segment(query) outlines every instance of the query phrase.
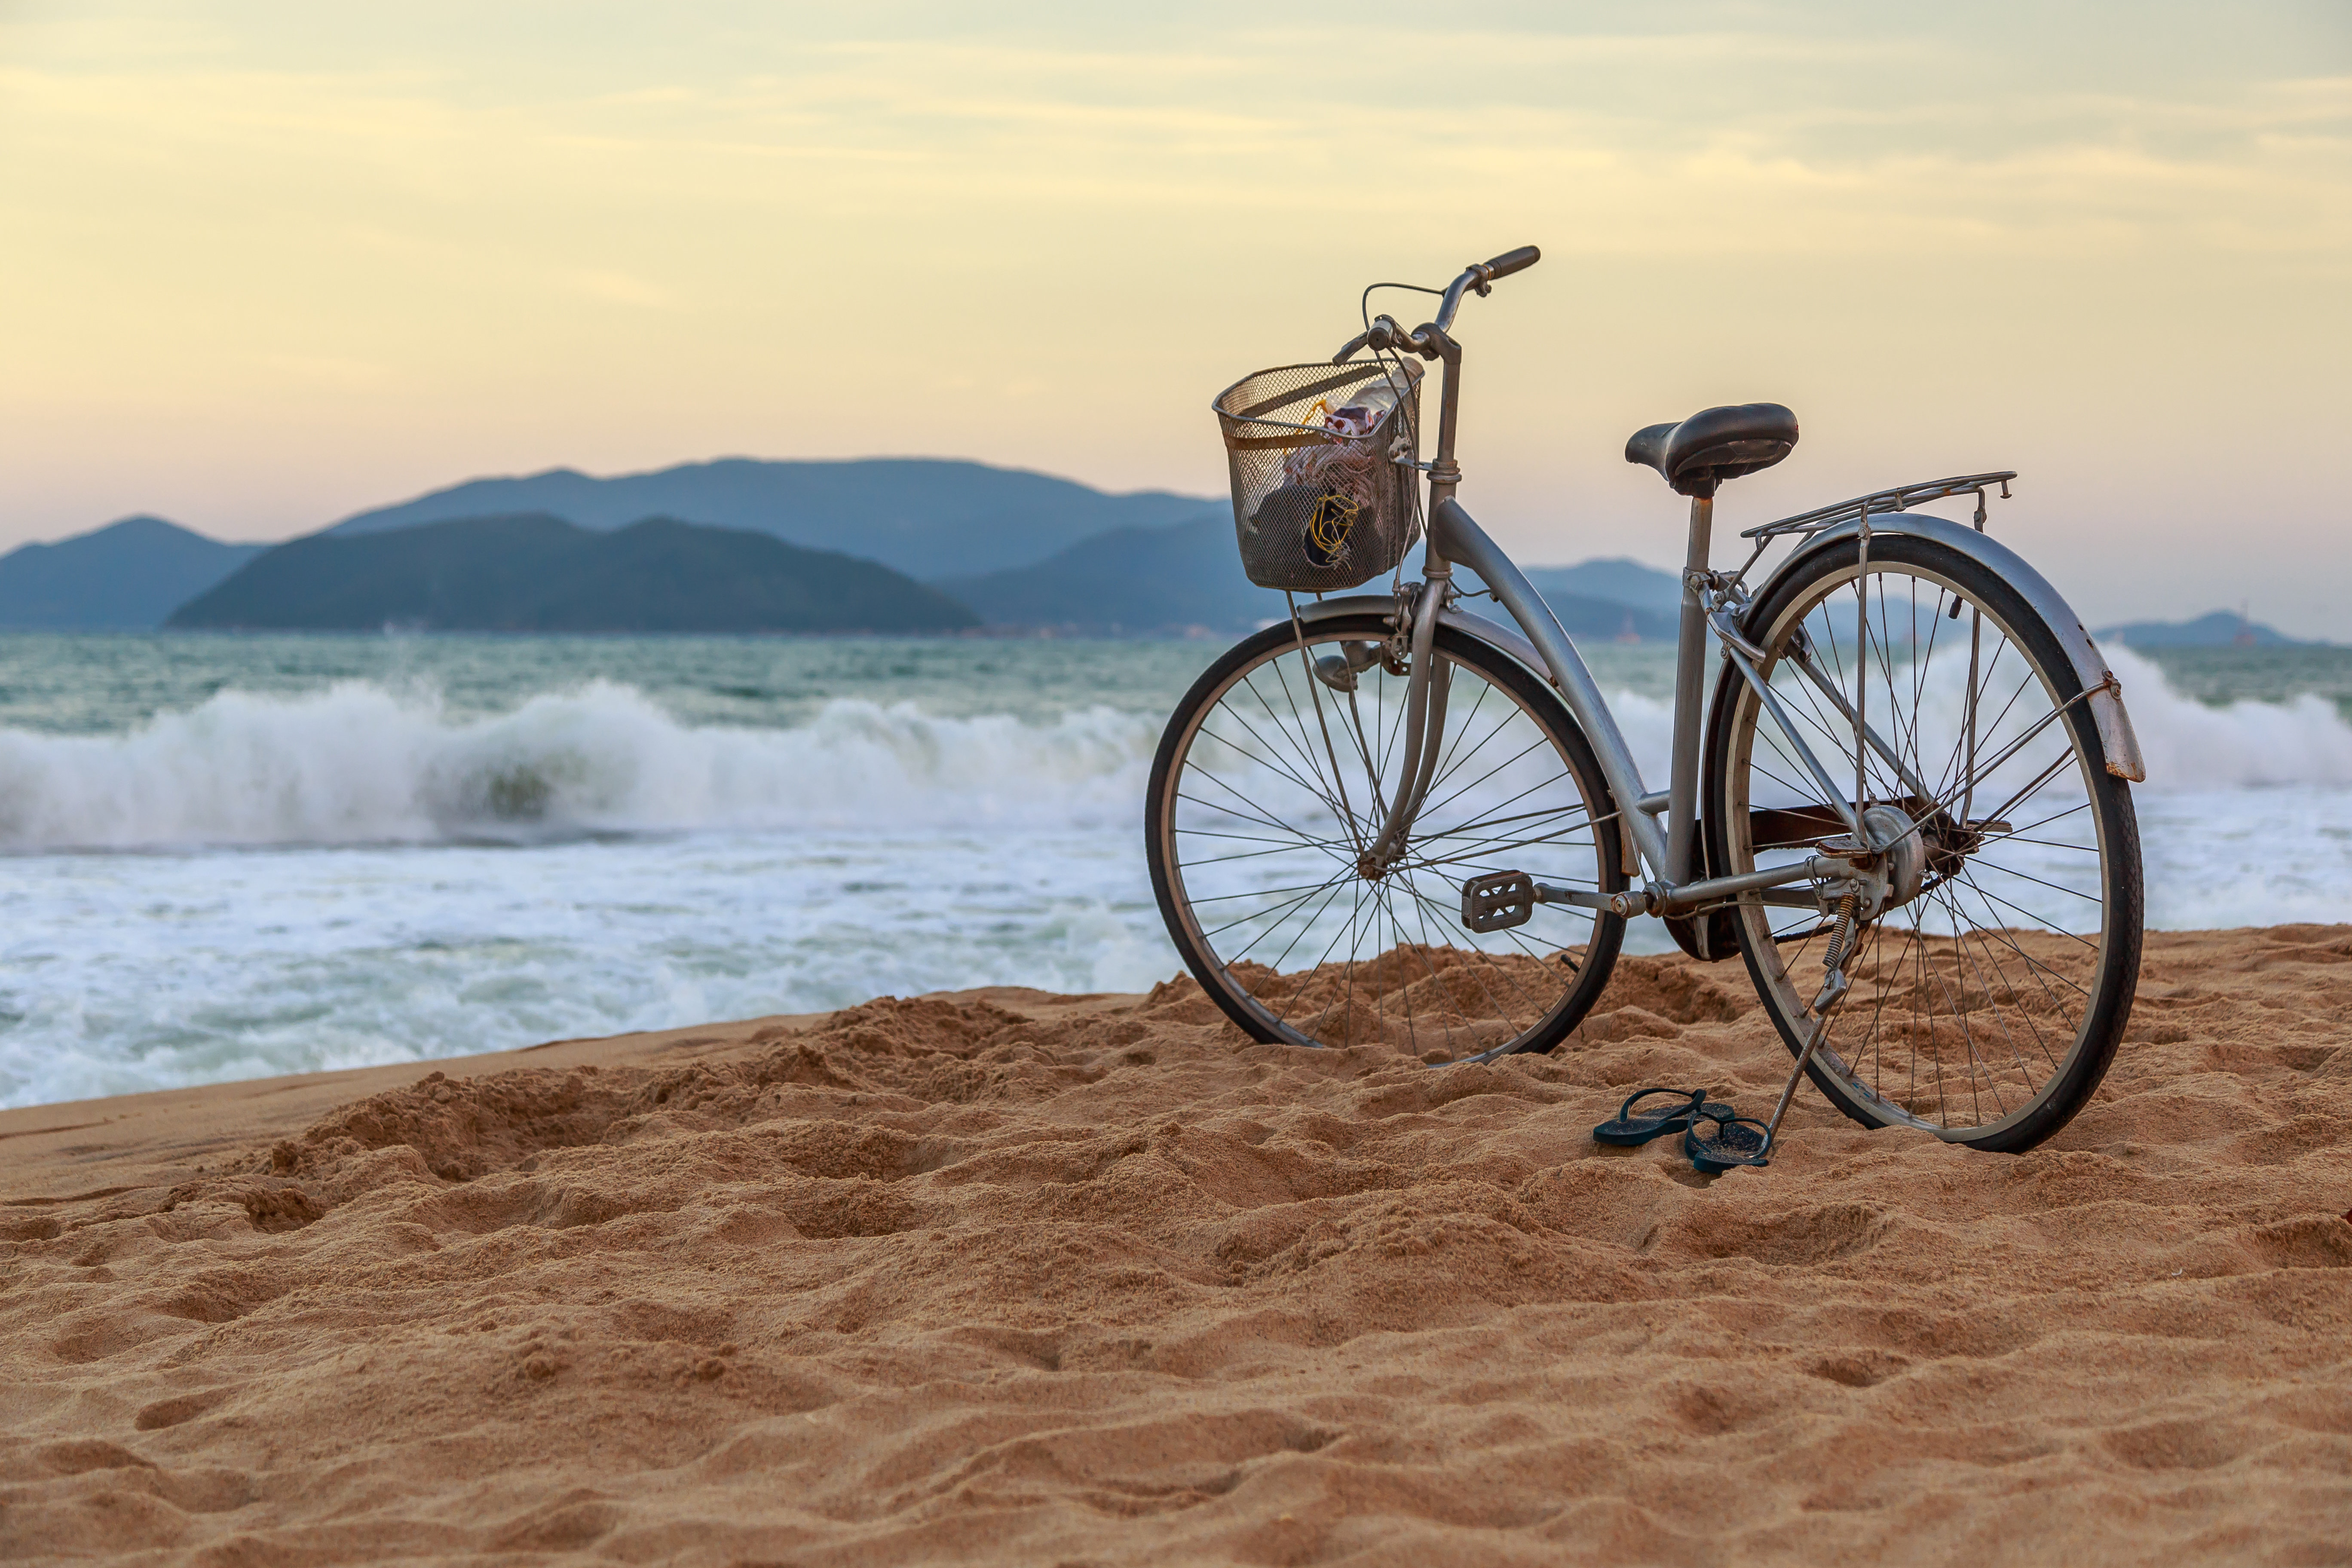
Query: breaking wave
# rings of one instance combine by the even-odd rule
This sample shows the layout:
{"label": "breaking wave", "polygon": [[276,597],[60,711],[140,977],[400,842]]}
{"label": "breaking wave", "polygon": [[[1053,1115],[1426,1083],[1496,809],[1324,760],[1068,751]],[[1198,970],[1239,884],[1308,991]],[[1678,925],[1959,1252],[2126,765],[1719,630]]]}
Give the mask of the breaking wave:
{"label": "breaking wave", "polygon": [[[2121,647],[2100,649],[2123,683],[2126,702],[2148,769],[2145,792],[2173,793],[2352,786],[2352,726],[2332,700],[2308,692],[2279,702],[2242,700],[2221,706],[2210,706],[2172,689],[2159,667]],[[1655,787],[1667,777],[1672,722],[1671,704],[1654,698],[1612,693],[1611,702],[1645,777]],[[1956,681],[1940,706],[1956,715],[1960,694]]]}
{"label": "breaking wave", "polygon": [[0,847],[16,850],[428,842],[709,829],[877,830],[1095,826],[1134,818],[1158,725],[1141,717],[1095,707],[1039,725],[1003,716],[933,718],[909,705],[835,700],[807,725],[781,730],[682,725],[635,689],[604,681],[536,698],[499,718],[452,720],[435,700],[400,696],[371,683],[350,682],[293,699],[224,691],[189,712],[159,716],[123,736],[79,737],[0,730]]}
{"label": "breaking wave", "polygon": [[2337,786],[2352,784],[2352,729],[2333,701],[2307,692],[2279,703],[2243,700],[2217,708],[2173,691],[2157,666],[2122,647],[2103,650],[2124,685],[2126,701],[2147,761],[2149,790],[2200,791],[2290,786]]}
{"label": "breaking wave", "polygon": [[[1125,827],[1135,822],[1160,719],[1097,705],[1039,724],[1003,715],[939,718],[908,704],[834,700],[808,724],[781,729],[684,725],[633,687],[603,681],[535,697],[501,717],[456,719],[436,700],[352,681],[293,699],[226,690],[189,711],[158,716],[125,734],[90,737],[0,729],[0,847],[15,851],[449,842],[709,829],[853,831]],[[2352,726],[2319,696],[2210,707],[2172,691],[2156,667],[2119,648],[2112,653],[2148,764],[2150,790],[2167,792],[2352,785]],[[1621,693],[1616,711],[1646,773],[1664,781],[1671,716],[1664,701]]]}

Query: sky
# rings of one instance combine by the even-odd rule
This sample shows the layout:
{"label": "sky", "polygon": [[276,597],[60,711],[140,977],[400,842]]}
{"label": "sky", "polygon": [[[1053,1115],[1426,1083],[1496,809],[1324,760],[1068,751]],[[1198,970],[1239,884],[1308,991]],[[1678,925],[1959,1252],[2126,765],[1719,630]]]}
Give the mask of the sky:
{"label": "sky", "polygon": [[1523,563],[1614,555],[1679,563],[1681,503],[1621,453],[1631,430],[1719,403],[1774,399],[1798,411],[1804,438],[1780,468],[1726,487],[1719,531],[1907,480],[2006,467],[2022,476],[1992,521],[2094,622],[2238,606],[2292,633],[2352,641],[2352,510],[2339,475],[2352,443],[2352,5],[2344,0],[1916,5],[1874,3],[1262,6],[965,5],[404,0],[403,5],[0,0],[0,547],[151,511],[225,539],[278,539],[466,478],[566,467],[611,474],[714,457],[948,456],[1053,472],[1110,489],[1223,490],[1210,397],[1253,369],[1326,357],[1356,329],[1358,290],[1383,279],[1441,283],[1468,261],[1534,242],[1545,261],[1465,308],[1464,501]]}

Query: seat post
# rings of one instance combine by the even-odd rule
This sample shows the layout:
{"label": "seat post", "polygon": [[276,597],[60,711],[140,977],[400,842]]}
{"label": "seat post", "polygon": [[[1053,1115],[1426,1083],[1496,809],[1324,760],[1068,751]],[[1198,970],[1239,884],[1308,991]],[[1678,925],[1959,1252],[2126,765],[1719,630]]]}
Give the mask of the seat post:
{"label": "seat post", "polygon": [[1702,730],[1706,622],[1696,575],[1706,573],[1710,562],[1713,484],[1691,497],[1688,540],[1678,631],[1675,715],[1670,779],[1666,879],[1676,886],[1693,879],[1697,858],[1697,790]]}

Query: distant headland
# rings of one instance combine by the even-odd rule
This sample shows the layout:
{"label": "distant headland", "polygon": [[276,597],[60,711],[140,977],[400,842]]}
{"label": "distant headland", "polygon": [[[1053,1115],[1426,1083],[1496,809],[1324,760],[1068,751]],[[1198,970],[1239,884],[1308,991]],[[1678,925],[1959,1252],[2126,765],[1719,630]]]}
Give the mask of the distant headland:
{"label": "distant headland", "polygon": [[395,626],[428,630],[685,633],[799,632],[933,633],[971,629],[980,618],[961,603],[878,563],[791,545],[768,534],[655,518],[607,532],[592,531],[544,512],[425,523],[375,532],[315,535],[268,551],[174,611],[164,625],[177,629],[375,630]]}
{"label": "distant headland", "polygon": [[[156,517],[134,517],[54,544],[27,544],[0,558],[0,628],[66,630],[185,628],[707,632],[1038,632],[1122,636],[1228,635],[1282,616],[1281,597],[1249,585],[1235,562],[1231,510],[1222,499],[1152,491],[1116,495],[1053,476],[959,460],[918,458],[788,461],[729,458],[604,479],[561,468],[530,476],[475,479],[345,518],[280,546],[219,542]],[[1528,571],[1566,629],[1583,639],[1654,643],[1672,639],[1681,584],[1675,574],[1625,559]],[[2134,622],[2099,634],[2138,648],[2292,641],[2225,611],[2186,623]]]}

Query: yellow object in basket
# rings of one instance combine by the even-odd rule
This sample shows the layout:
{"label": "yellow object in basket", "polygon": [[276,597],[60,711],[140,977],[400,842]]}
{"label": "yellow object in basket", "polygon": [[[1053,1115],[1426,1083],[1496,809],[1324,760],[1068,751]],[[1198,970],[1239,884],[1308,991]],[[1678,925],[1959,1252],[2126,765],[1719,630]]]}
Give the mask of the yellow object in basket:
{"label": "yellow object in basket", "polygon": [[1333,489],[1321,495],[1310,515],[1307,531],[1307,548],[1310,560],[1322,566],[1336,565],[1345,557],[1349,536],[1362,508],[1357,500]]}

